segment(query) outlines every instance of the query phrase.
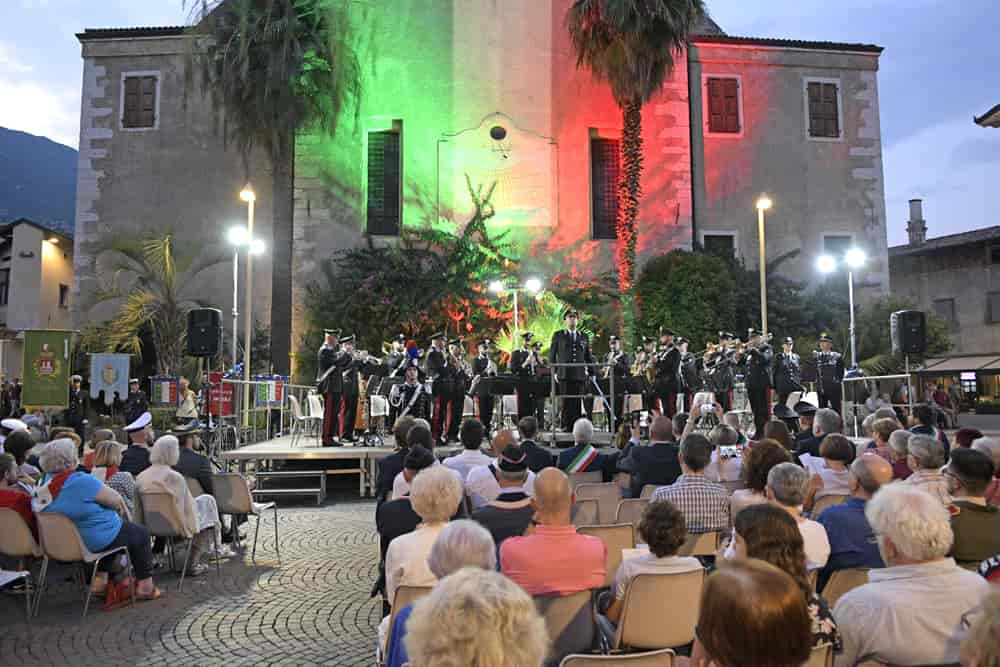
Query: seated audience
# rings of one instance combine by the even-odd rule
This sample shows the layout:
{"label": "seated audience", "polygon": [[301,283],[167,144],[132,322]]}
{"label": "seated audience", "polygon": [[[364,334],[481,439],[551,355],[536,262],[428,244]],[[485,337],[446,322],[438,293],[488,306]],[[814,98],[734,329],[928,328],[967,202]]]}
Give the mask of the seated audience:
{"label": "seated audience", "polygon": [[736,444],[741,446],[747,444],[748,438],[744,432],[743,432],[739,414],[735,412],[731,411],[724,414],[721,425],[729,427],[736,432]]}
{"label": "seated audience", "polygon": [[[491,449],[496,457],[487,465],[479,466],[471,470],[465,485],[467,494],[474,510],[483,507],[497,499],[501,492],[498,474],[498,466],[494,461],[499,461],[503,452],[507,447],[516,444],[516,439],[513,431],[505,430],[496,433],[491,443]],[[529,470],[527,474],[527,478],[523,485],[524,491],[527,495],[532,496],[534,492],[535,474]]]}
{"label": "seated audience", "polygon": [[[398,536],[412,532],[421,523],[422,519],[413,508],[411,495],[408,493],[402,497],[393,499],[379,505],[376,510],[376,526],[380,543],[380,561],[383,567],[389,544]],[[422,446],[408,448],[402,473],[405,477],[409,486],[420,471],[432,466],[435,462],[434,454]]]}
{"label": "seated audience", "polygon": [[93,431],[90,439],[84,444],[83,462],[83,466],[89,470],[93,470],[95,452],[98,444],[105,441],[115,441],[115,435],[113,431],[109,429],[101,428]]}
{"label": "seated audience", "polygon": [[692,535],[728,529],[730,521],[730,503],[727,491],[719,484],[706,479],[704,471],[709,463],[712,446],[706,438],[699,434],[692,434],[685,437],[680,447],[679,458],[682,474],[672,485],[660,487],[653,493],[652,502],[669,501],[679,509],[684,517],[688,532]]}
{"label": "seated audience", "polygon": [[21,516],[37,537],[37,532],[34,515],[31,508],[31,493],[34,485],[28,485],[18,480],[18,467],[13,456],[7,453],[0,454],[0,508],[13,509]]}
{"label": "seated audience", "polygon": [[[77,471],[79,463],[76,444],[70,438],[51,441],[41,450],[40,461],[44,476],[31,502],[34,513],[51,512],[64,515],[73,522],[88,550],[98,552],[121,546],[126,546],[136,577],[135,592],[137,599],[150,600],[160,598],[161,592],[152,584],[152,557],[149,532],[145,527],[122,519],[126,509],[121,496],[93,476]],[[132,583],[125,578],[124,567],[119,557],[113,556],[101,563],[103,571],[120,578],[101,589],[102,582],[94,582],[95,593],[106,592],[106,603],[110,606],[128,598]]]}
{"label": "seated audience", "polygon": [[830,546],[825,529],[818,522],[803,516],[802,508],[810,482],[808,472],[793,463],[779,463],[768,472],[766,492],[768,499],[788,513],[795,521],[800,531],[803,540],[808,570],[818,569],[826,565],[830,552]]}
{"label": "seated audience", "polygon": [[530,595],[566,595],[585,590],[601,587],[605,578],[606,547],[603,541],[596,537],[578,534],[570,519],[573,498],[569,477],[557,468],[546,468],[539,474],[535,484],[536,526],[524,536],[507,538],[500,548],[500,567],[502,572],[516,582]]}
{"label": "seated audience", "polygon": [[807,557],[801,533],[794,518],[777,506],[768,503],[747,508],[734,517],[734,538],[733,559],[753,558],[765,561],[787,573],[795,580],[806,602],[812,626],[813,646],[833,644],[835,650],[839,650],[840,641],[836,624],[825,600],[813,592],[807,569]]}
{"label": "seated audience", "polygon": [[935,497],[945,506],[951,504],[951,497],[948,491],[948,482],[941,470],[946,461],[946,454],[943,446],[939,440],[927,435],[912,434],[907,443],[908,454],[907,465],[914,472],[904,480],[905,484],[918,487]]}
{"label": "seated audience", "polygon": [[993,477],[993,464],[987,455],[979,451],[961,448],[952,450],[949,464],[945,467],[944,472],[953,501],[949,508],[954,541],[951,555],[960,563],[978,563],[1000,553],[1000,507],[987,505],[984,495]]}
{"label": "seated audience", "polygon": [[908,455],[908,442],[912,434],[908,430],[900,429],[893,432],[889,438],[888,447],[889,461],[892,466],[894,480],[903,480],[910,476],[912,472],[907,463]]}
{"label": "seated audience", "polygon": [[409,448],[407,437],[409,431],[414,425],[416,420],[408,414],[398,418],[393,426],[393,436],[396,449],[393,453],[379,460],[377,466],[376,486],[375,495],[377,504],[380,505],[390,498],[394,479],[402,472],[404,464]]}
{"label": "seated audience", "polygon": [[442,580],[429,595],[417,601],[409,618],[404,642],[412,667],[539,667],[545,659],[549,644],[546,626],[531,597],[503,575],[481,569],[466,567]]}
{"label": "seated audience", "polygon": [[892,481],[892,466],[879,456],[869,454],[857,458],[851,465],[849,479],[850,497],[842,504],[830,506],[821,513],[817,520],[825,529],[830,547],[830,555],[826,565],[820,572],[817,583],[817,590],[822,591],[831,574],[837,570],[855,568],[879,568],[885,566],[875,542],[874,533],[865,515],[866,505],[879,489]]}
{"label": "seated audience", "polygon": [[8,435],[4,443],[4,447],[7,453],[14,457],[18,467],[18,478],[26,481],[31,480],[32,484],[40,478],[41,472],[38,468],[27,462],[28,453],[35,447],[36,443],[28,431],[24,430],[17,430]]}
{"label": "seated audience", "polygon": [[640,446],[636,438],[625,455],[619,458],[617,464],[618,470],[631,474],[630,497],[639,499],[643,487],[649,483],[659,486],[672,484],[682,474],[678,460],[679,446],[672,440],[674,429],[672,420],[662,415],[656,415],[649,425],[649,446]]}
{"label": "seated audience", "polygon": [[201,562],[202,556],[209,551],[220,538],[221,526],[215,497],[205,494],[193,498],[183,477],[172,468],[179,461],[180,451],[178,439],[171,435],[164,435],[157,439],[150,451],[150,467],[138,475],[136,483],[140,503],[144,494],[165,493],[171,497],[178,514],[183,522],[183,539],[193,540],[187,573],[191,576],[197,576],[207,571],[207,565]]}
{"label": "seated audience", "polygon": [[498,549],[507,538],[522,535],[531,523],[535,511],[531,497],[525,490],[529,472],[527,455],[520,446],[512,444],[507,446],[500,455],[496,467],[496,479],[500,488],[500,493],[496,498],[473,512],[471,518],[484,526],[490,533]]}
{"label": "seated audience", "polygon": [[212,495],[214,491],[213,474],[212,464],[208,457],[198,453],[196,449],[201,448],[200,431],[197,427],[178,427],[172,432],[178,439],[181,446],[179,459],[174,469],[183,476],[197,481],[205,494]]}
{"label": "seated audience", "polygon": [[1000,439],[992,437],[982,437],[977,439],[973,443],[972,448],[985,454],[992,460],[994,467],[994,478],[984,494],[989,505],[1000,505]]}
{"label": "seated audience", "polygon": [[1000,587],[994,587],[994,590],[985,597],[978,613],[961,645],[960,654],[960,662],[963,667],[995,667],[1000,664]]}
{"label": "seated audience", "polygon": [[[496,570],[496,547],[488,532],[481,526],[469,520],[458,520],[448,523],[433,544],[428,559],[428,568],[439,581],[452,574],[466,567],[492,571]],[[413,604],[409,604],[397,611],[392,628],[390,643],[386,651],[386,667],[401,667],[409,661],[404,642],[407,621],[413,610]]]}
{"label": "seated audience", "polygon": [[135,510],[135,481],[131,474],[120,470],[120,466],[122,455],[122,448],[117,442],[106,440],[97,444],[92,461],[92,465],[90,474],[118,493],[122,498],[131,515]]}
{"label": "seated audience", "polygon": [[601,471],[605,482],[610,481],[616,467],[617,455],[606,455],[599,452],[597,448],[592,445],[594,429],[592,423],[587,418],[579,418],[573,425],[574,446],[560,453],[557,459],[557,467],[569,474],[593,471]]}
{"label": "seated audience", "polygon": [[703,566],[697,558],[677,556],[677,552],[686,540],[687,530],[683,516],[678,509],[668,502],[649,503],[644,511],[638,527],[638,533],[642,542],[648,545],[649,553],[622,561],[615,575],[611,599],[604,616],[613,623],[617,624],[624,606],[624,600],[629,584],[638,574],[675,574],[700,570]]}
{"label": "seated audience", "polygon": [[520,437],[520,445],[527,456],[529,470],[536,474],[546,467],[553,466],[555,461],[552,453],[535,441],[538,430],[538,419],[533,416],[527,416],[520,419],[518,423],[518,430]]}
{"label": "seated audience", "polygon": [[[405,438],[410,448],[422,447],[433,453],[434,445],[429,424],[424,419],[417,419]],[[409,493],[409,484],[401,471],[393,480],[391,499],[399,498]],[[464,486],[464,481],[458,471],[448,468],[444,468],[455,476]],[[441,465],[435,457],[432,465]]]}
{"label": "seated audience", "polygon": [[[753,504],[763,503],[768,501],[766,492],[767,476],[771,469],[780,463],[791,462],[791,456],[788,449],[775,440],[765,439],[756,443],[744,453],[743,478],[747,488],[734,491],[731,500],[731,515],[734,516],[743,508]],[[767,434],[767,427],[774,423],[781,423],[771,421],[764,427]]]}
{"label": "seated audience", "polygon": [[739,453],[731,454],[724,454],[723,448],[734,449],[740,444],[740,433],[736,429],[724,424],[720,424],[712,429],[707,436],[713,447],[709,464],[705,469],[705,477],[714,482],[728,482],[740,480],[742,475],[743,459]]}
{"label": "seated audience", "polygon": [[805,401],[800,400],[792,407],[798,418],[798,431],[795,435],[795,454],[805,453],[809,453],[813,455],[818,455],[819,440],[813,433],[813,427],[817,410],[816,406]]}
{"label": "seated audience", "polygon": [[886,567],[869,571],[869,583],[849,591],[838,600],[834,610],[843,641],[843,650],[836,665],[853,666],[863,658],[896,665],[954,664],[959,660],[958,649],[963,616],[978,605],[991,585],[978,574],[964,570],[946,555],[954,542],[948,512],[940,500],[917,486],[906,484],[890,484],[879,490],[866,506],[866,515],[873,530]]}
{"label": "seated audience", "polygon": [[494,461],[492,457],[488,456],[481,451],[481,447],[485,433],[484,425],[478,419],[470,418],[463,421],[460,427],[459,439],[464,449],[458,454],[444,459],[443,464],[459,473],[464,484],[466,481],[470,470],[476,467],[489,465]]}
{"label": "seated audience", "polygon": [[802,588],[789,574],[770,564],[756,559],[741,559],[727,562],[707,578],[702,594],[695,641],[690,662],[691,667],[800,667],[810,656],[813,643],[812,623]]}
{"label": "seated audience", "polygon": [[847,466],[856,458],[856,447],[847,437],[839,434],[831,434],[824,437],[820,447],[820,459],[807,454],[800,456],[800,461],[803,467],[813,475],[805,506],[812,507],[813,500],[828,495],[845,495],[849,494]]}
{"label": "seated audience", "polygon": [[124,429],[129,439],[129,444],[122,456],[121,470],[129,473],[136,477],[150,466],[149,448],[151,444],[152,432],[151,423],[153,418],[149,412],[143,412],[135,421],[127,425]]}
{"label": "seated audience", "polygon": [[957,429],[953,436],[952,448],[971,448],[974,441],[984,436],[983,433],[978,429],[967,427]]}
{"label": "seated audience", "polygon": [[929,405],[924,403],[913,406],[913,424],[909,430],[914,434],[927,436],[938,441],[942,445],[944,452],[944,458],[947,459],[949,453],[950,445],[944,432],[937,428],[935,410]]}
{"label": "seated audience", "polygon": [[825,436],[833,434],[841,434],[843,429],[843,420],[837,412],[829,408],[816,409],[812,423],[812,437],[798,440],[798,448],[796,452],[800,457],[804,454],[808,454],[813,457],[821,457],[820,446]]}
{"label": "seated audience", "polygon": [[780,419],[770,419],[765,423],[764,432],[764,440],[775,440],[789,452],[795,450],[795,445],[794,440],[787,424]]}
{"label": "seated audience", "polygon": [[883,419],[876,419],[873,423],[872,427],[873,437],[873,443],[867,448],[888,461],[890,457],[890,450],[889,443],[892,433],[902,429],[898,421],[893,418],[887,418]]}

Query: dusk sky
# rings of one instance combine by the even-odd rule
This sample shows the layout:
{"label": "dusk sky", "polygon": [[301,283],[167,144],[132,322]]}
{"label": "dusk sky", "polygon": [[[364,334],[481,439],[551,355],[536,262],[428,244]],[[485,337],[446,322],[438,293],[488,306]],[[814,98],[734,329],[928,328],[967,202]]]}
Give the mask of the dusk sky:
{"label": "dusk sky", "polygon": [[[731,35],[741,35],[873,43],[883,46],[879,84],[889,238],[890,246],[905,242],[906,200],[923,196],[929,237],[1000,224],[1000,131],[977,127],[971,119],[1000,102],[1000,71],[995,54],[1000,33],[1000,8],[995,0],[789,0],[765,3],[742,0],[709,0],[711,16]],[[184,22],[187,13],[180,0],[2,0],[0,12],[0,126],[42,135],[75,148],[78,144],[81,71],[80,46],[73,34],[86,27],[173,25]]]}

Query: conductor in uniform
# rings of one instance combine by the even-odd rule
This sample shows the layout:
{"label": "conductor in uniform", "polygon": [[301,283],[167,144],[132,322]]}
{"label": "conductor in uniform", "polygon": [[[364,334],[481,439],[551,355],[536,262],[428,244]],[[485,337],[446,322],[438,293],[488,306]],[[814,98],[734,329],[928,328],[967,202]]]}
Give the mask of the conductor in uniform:
{"label": "conductor in uniform", "polygon": [[532,364],[534,351],[531,346],[533,336],[532,332],[523,332],[521,336],[522,340],[520,347],[512,352],[510,362],[510,371],[518,380],[515,387],[518,417],[519,420],[527,416],[535,414],[535,397],[533,392],[526,381],[534,377],[537,371],[537,363]]}
{"label": "conductor in uniform", "polygon": [[803,388],[801,382],[801,361],[799,355],[794,352],[794,339],[790,337],[785,337],[782,344],[782,351],[775,355],[773,365],[773,374],[774,384],[778,394],[778,404],[786,405],[790,393],[801,392]]}
{"label": "conductor in uniform", "polygon": [[[609,337],[610,350],[605,361],[611,365],[605,369],[607,377],[613,372],[614,378],[613,394],[611,398],[615,416],[615,433],[619,430],[625,419],[624,410],[624,396],[627,389],[627,385],[630,369],[630,363],[627,354],[623,351],[620,337],[613,335]],[[611,391],[610,382],[608,391]]]}
{"label": "conductor in uniform", "polygon": [[748,332],[748,340],[744,354],[747,394],[755,424],[755,439],[762,439],[765,425],[770,417],[770,397],[771,369],[773,353],[772,347],[764,339],[761,331],[751,328]]}
{"label": "conductor in uniform", "polygon": [[[487,378],[496,376],[496,367],[488,355],[493,344],[492,339],[486,338],[477,343],[477,356],[472,360],[471,369],[473,377]],[[479,410],[479,418],[485,429],[487,435],[491,432],[491,428],[494,409],[494,396],[486,390],[481,389],[474,398]]]}
{"label": "conductor in uniform", "polygon": [[842,383],[845,372],[844,364],[842,355],[838,352],[833,351],[833,340],[826,332],[819,337],[819,351],[814,351],[817,375],[817,388],[819,408],[832,407],[838,414],[842,414]]}
{"label": "conductor in uniform", "polygon": [[661,326],[660,333],[659,348],[655,357],[654,372],[654,392],[660,403],[661,413],[671,418],[676,414],[676,408],[677,396],[680,390],[680,352],[674,343],[674,331]]}
{"label": "conductor in uniform", "polygon": [[[594,364],[594,359],[591,351],[589,337],[578,330],[579,317],[577,311],[570,309],[565,312],[563,317],[565,328],[554,333],[550,344],[549,361],[553,364],[565,363]],[[582,415],[581,396],[590,392],[584,390],[594,376],[593,366],[565,366],[554,368],[558,378],[560,394],[576,396],[562,399],[561,424],[564,431],[571,431],[574,423]]]}
{"label": "conductor in uniform", "polygon": [[317,389],[324,398],[324,415],[323,420],[322,443],[324,447],[340,446],[339,438],[340,426],[339,422],[342,396],[343,392],[343,373],[349,360],[340,349],[339,341],[340,331],[327,329],[324,333],[324,342],[318,353],[318,366]]}

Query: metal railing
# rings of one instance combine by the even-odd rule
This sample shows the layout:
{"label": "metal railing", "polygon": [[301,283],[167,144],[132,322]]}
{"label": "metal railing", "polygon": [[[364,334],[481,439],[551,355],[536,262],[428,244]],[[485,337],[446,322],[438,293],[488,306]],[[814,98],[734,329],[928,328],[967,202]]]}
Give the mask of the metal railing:
{"label": "metal railing", "polygon": [[[271,380],[244,380],[224,377],[211,405],[212,419],[218,420],[220,424],[234,427],[238,434],[237,443],[250,444],[282,436],[290,430],[292,419],[289,396],[294,395],[302,407],[303,414],[309,414],[308,395],[315,387],[281,382],[281,397],[270,400],[272,388],[276,383]],[[269,398],[261,400],[262,395]]]}
{"label": "metal railing", "polygon": [[[845,434],[858,437],[862,420],[868,414],[861,414],[861,410],[865,408],[864,403],[853,400],[848,400],[848,386],[857,383],[882,383],[887,381],[893,383],[893,389],[901,383],[905,383],[907,387],[907,403],[890,403],[891,407],[898,412],[902,411],[907,418],[913,415],[913,390],[912,377],[910,373],[877,376],[861,376],[845,377],[842,382],[842,415],[844,422]],[[858,393],[856,387],[852,387],[850,398],[856,399]],[[890,390],[890,397],[894,392]]]}
{"label": "metal railing", "polygon": [[[615,379],[613,371],[608,374],[609,390],[606,395],[601,394],[597,374],[587,377],[583,382],[585,390],[592,390],[582,394],[566,394],[557,392],[560,382],[557,372],[559,368],[587,368],[602,369],[614,366],[607,362],[549,362],[551,385],[550,391],[551,407],[551,414],[549,434],[551,440],[555,440],[562,416],[563,400],[568,399],[579,400],[588,399],[605,400],[604,410],[607,417],[607,432],[614,438],[614,426],[616,419],[614,412]],[[585,412],[585,406],[581,405],[581,413]]]}

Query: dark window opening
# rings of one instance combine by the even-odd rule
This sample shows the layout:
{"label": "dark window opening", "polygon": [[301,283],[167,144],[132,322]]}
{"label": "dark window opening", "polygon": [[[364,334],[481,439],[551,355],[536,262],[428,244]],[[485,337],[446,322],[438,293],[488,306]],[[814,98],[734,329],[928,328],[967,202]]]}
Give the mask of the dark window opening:
{"label": "dark window opening", "polygon": [[401,221],[401,134],[397,129],[372,132],[368,133],[367,213],[367,232],[372,235],[399,236]]}
{"label": "dark window opening", "polygon": [[727,257],[733,257],[735,253],[735,237],[731,234],[705,234],[703,237],[703,245],[706,252],[710,254]]}
{"label": "dark window opening", "polygon": [[618,187],[621,170],[621,142],[615,139],[591,137],[591,186],[592,238],[596,240],[617,239],[616,229],[619,206]]}
{"label": "dark window opening", "polygon": [[991,324],[1000,323],[1000,292],[989,292],[987,298],[987,316],[986,321]]}
{"label": "dark window opening", "polygon": [[4,306],[8,305],[10,281],[10,268],[6,269],[0,269],[0,306]]}
{"label": "dark window opening", "polygon": [[59,288],[59,308],[69,308],[69,300],[70,290],[69,286],[60,283]]}
{"label": "dark window opening", "polygon": [[832,83],[811,82],[807,83],[809,115],[809,133],[810,137],[839,138],[840,134],[838,109],[837,84]]}
{"label": "dark window opening", "polygon": [[824,249],[824,253],[834,256],[838,262],[842,261],[847,252],[852,247],[852,237],[845,235],[829,235],[823,237]]}
{"label": "dark window opening", "polygon": [[933,301],[933,309],[936,315],[950,323],[956,323],[955,298],[944,298],[942,299],[937,299]]}

